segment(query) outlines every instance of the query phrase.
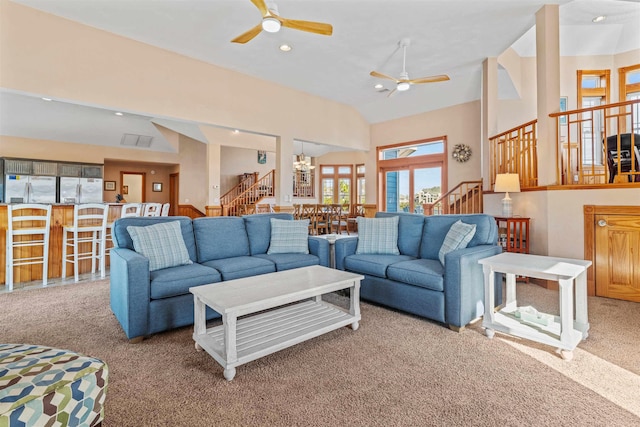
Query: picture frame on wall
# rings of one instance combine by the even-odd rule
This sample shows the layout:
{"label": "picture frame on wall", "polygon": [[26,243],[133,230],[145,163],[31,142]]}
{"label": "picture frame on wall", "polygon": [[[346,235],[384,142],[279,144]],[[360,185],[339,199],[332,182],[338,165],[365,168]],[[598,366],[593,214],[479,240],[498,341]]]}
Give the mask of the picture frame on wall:
{"label": "picture frame on wall", "polygon": [[162,192],[162,183],[160,182],[154,182],[152,187],[152,191],[155,192]]}
{"label": "picture frame on wall", "polygon": [[267,155],[266,151],[262,150],[258,150],[257,154],[258,154],[257,158],[257,162],[260,164],[265,164],[267,159]]}
{"label": "picture frame on wall", "polygon": [[125,195],[129,194],[128,193],[128,185],[123,185],[122,189],[122,193]]}
{"label": "picture frame on wall", "polygon": [[104,191],[115,191],[116,187],[116,182],[114,181],[104,181]]}
{"label": "picture frame on wall", "polygon": [[[563,96],[561,97],[560,98],[560,112],[566,112],[567,110],[568,97],[564,96]],[[567,123],[567,117],[566,115],[564,116],[560,116],[560,125],[566,125]]]}

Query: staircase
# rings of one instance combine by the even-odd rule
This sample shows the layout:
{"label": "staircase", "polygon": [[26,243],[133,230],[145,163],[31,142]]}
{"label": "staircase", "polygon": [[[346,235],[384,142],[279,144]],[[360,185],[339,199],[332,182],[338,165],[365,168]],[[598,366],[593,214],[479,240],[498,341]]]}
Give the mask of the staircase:
{"label": "staircase", "polygon": [[247,177],[221,197],[222,216],[238,216],[242,214],[241,207],[248,205],[254,205],[267,197],[274,197],[275,179],[275,170],[272,170],[258,180],[257,173],[247,175]]}
{"label": "staircase", "polygon": [[455,214],[460,214],[483,213],[483,197],[482,180],[476,181],[464,181],[432,203],[427,203],[423,204],[424,215]]}

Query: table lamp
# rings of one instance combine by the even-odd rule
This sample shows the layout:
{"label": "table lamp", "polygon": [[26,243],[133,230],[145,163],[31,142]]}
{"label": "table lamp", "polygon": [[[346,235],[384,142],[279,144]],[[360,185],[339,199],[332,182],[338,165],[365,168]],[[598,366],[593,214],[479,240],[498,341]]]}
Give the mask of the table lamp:
{"label": "table lamp", "polygon": [[512,199],[509,196],[509,192],[520,192],[519,175],[507,173],[505,174],[497,174],[494,186],[494,192],[506,192],[505,196],[502,200],[502,213],[503,217],[513,217]]}

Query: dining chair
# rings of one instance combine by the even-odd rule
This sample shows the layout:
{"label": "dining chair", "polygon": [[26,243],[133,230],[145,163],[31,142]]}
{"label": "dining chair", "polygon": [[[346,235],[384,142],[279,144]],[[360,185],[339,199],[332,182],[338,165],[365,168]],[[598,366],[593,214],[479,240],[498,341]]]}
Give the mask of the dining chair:
{"label": "dining chair", "polygon": [[147,217],[155,217],[160,216],[162,205],[161,203],[145,203],[144,208],[144,210],[142,216]]}

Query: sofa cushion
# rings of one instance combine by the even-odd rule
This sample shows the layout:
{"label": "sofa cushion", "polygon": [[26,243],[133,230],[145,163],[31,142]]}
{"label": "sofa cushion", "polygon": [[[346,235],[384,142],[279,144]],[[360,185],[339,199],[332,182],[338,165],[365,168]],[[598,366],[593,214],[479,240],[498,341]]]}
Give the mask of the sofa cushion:
{"label": "sofa cushion", "polygon": [[198,218],[193,221],[194,230],[198,252],[198,262],[202,263],[208,261],[233,257],[246,256],[250,254],[249,247],[249,240],[246,232],[244,220],[239,217],[221,216],[223,217],[214,217]]}
{"label": "sofa cushion", "polygon": [[420,258],[425,258],[439,260],[439,251],[450,228],[456,221],[461,220],[468,224],[476,224],[476,233],[466,247],[472,247],[486,244],[491,245],[495,245],[497,240],[497,225],[495,220],[492,216],[484,214],[464,214],[460,215],[440,215],[426,216],[424,225],[423,234],[420,252]]}
{"label": "sofa cushion", "polygon": [[293,215],[286,213],[273,213],[271,214],[261,214],[247,215],[242,217],[245,222],[246,232],[249,239],[250,253],[251,255],[262,254],[266,254],[271,240],[271,230],[270,219],[274,218],[286,220],[293,220]]}
{"label": "sofa cushion", "polygon": [[276,271],[281,271],[315,265],[320,265],[320,259],[318,256],[310,254],[262,254],[254,256],[257,258],[262,258],[274,263],[276,267]]}
{"label": "sofa cushion", "polygon": [[460,220],[457,220],[450,228],[439,251],[439,259],[443,266],[445,263],[445,254],[458,249],[465,249],[475,233],[476,229],[476,224],[468,224],[464,223]]}
{"label": "sofa cushion", "polygon": [[389,279],[441,292],[444,290],[443,283],[444,267],[439,261],[427,259],[416,259],[392,264],[387,269],[387,276]]}
{"label": "sofa cushion", "polygon": [[270,244],[268,249],[267,254],[309,254],[308,242],[309,228],[309,219],[299,220],[283,220],[275,218],[270,218],[271,232]]}
{"label": "sofa cushion", "polygon": [[385,278],[387,277],[387,267],[392,264],[399,262],[411,260],[415,258],[405,255],[387,255],[365,254],[356,254],[354,255],[350,255],[345,258],[344,263],[346,270],[357,273],[370,275]]}
{"label": "sofa cushion", "polygon": [[358,227],[358,242],[356,254],[388,254],[399,255],[398,244],[398,224],[399,218],[396,216],[385,218],[371,218],[359,217],[356,219]]}
{"label": "sofa cushion", "polygon": [[194,264],[179,266],[150,272],[151,286],[150,295],[152,300],[172,297],[189,293],[189,287],[202,285],[219,282],[222,280],[220,273],[215,269],[194,263]]}
{"label": "sofa cushion", "polygon": [[160,223],[141,227],[137,226],[128,226],[127,229],[131,237],[135,251],[149,259],[149,269],[152,271],[181,265],[192,264],[181,232],[180,223],[177,221],[170,222]]}
{"label": "sofa cushion", "polygon": [[267,260],[249,256],[242,256],[240,257],[234,257],[204,262],[203,265],[214,268],[219,271],[222,275],[223,280],[231,280],[244,277],[268,273],[276,271],[275,264]]}
{"label": "sofa cushion", "polygon": [[127,229],[128,226],[145,226],[162,223],[178,221],[180,224],[181,233],[189,254],[189,258],[196,263],[197,259],[196,248],[192,219],[184,216],[174,216],[172,217],[132,217],[120,218],[115,221],[112,230],[112,234],[114,245],[121,248],[126,248],[135,251],[131,237]]}
{"label": "sofa cushion", "polygon": [[398,229],[398,247],[400,254],[415,257],[419,257],[420,248],[425,216],[418,214],[399,212],[377,212],[375,215],[376,218],[384,218],[393,216],[397,216],[399,218]]}

